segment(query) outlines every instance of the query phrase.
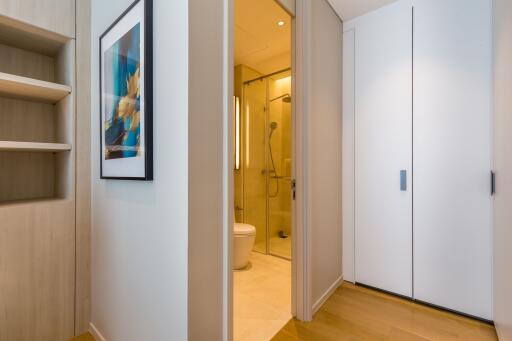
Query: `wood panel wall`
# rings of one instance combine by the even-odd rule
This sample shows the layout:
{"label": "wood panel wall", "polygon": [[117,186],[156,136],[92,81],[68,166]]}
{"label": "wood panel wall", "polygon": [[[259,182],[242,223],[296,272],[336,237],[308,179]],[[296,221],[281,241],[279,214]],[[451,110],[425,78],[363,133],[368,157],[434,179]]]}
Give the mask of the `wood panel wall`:
{"label": "wood panel wall", "polygon": [[[0,15],[15,19],[51,31],[55,32],[70,38],[75,38],[75,0],[2,0],[0,3]],[[80,2],[85,0],[77,0]]]}
{"label": "wood panel wall", "polygon": [[55,104],[16,99],[0,95],[0,140],[15,141],[67,143],[72,151],[35,153],[0,151],[0,236],[0,340],[35,341],[65,341],[88,330],[90,315],[90,44],[90,0],[0,0],[0,72],[69,85],[73,92]]}
{"label": "wood panel wall", "polygon": [[90,138],[91,134],[91,55],[90,49],[91,45],[91,0],[78,0],[77,5],[77,13],[76,50],[77,58],[76,62],[77,72],[76,100],[77,108],[77,135],[76,148],[77,152],[76,167],[76,279],[75,335],[78,335],[87,331],[89,327],[91,308],[91,248],[91,144]]}
{"label": "wood panel wall", "polygon": [[40,201],[36,204],[28,202],[0,206],[0,261],[0,340],[31,341],[35,340],[48,341],[67,341],[73,335],[74,297],[74,282],[75,268],[73,259],[75,254],[74,231],[70,226],[74,226],[74,200],[54,200],[44,202]]}

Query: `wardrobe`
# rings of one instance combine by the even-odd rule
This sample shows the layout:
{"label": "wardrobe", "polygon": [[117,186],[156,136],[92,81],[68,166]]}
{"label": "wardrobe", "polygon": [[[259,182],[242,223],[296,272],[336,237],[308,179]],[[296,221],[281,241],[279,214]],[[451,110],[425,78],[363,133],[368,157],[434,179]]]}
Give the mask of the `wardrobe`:
{"label": "wardrobe", "polygon": [[66,341],[88,330],[90,318],[90,124],[91,117],[90,102],[90,0],[0,0],[0,341]]}
{"label": "wardrobe", "polygon": [[491,103],[492,86],[492,0],[401,0],[344,24],[344,152],[344,208],[345,253],[349,259],[346,279],[422,302],[485,320],[492,320],[492,153]]}

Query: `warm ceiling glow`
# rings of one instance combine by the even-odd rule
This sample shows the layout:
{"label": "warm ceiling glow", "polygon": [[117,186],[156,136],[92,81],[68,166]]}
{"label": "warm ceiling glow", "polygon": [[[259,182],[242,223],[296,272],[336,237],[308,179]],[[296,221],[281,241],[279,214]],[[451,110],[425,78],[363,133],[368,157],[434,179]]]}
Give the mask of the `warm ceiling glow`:
{"label": "warm ceiling glow", "polygon": [[278,21],[277,25],[280,27],[283,27],[285,24],[285,22],[281,20],[282,21]]}

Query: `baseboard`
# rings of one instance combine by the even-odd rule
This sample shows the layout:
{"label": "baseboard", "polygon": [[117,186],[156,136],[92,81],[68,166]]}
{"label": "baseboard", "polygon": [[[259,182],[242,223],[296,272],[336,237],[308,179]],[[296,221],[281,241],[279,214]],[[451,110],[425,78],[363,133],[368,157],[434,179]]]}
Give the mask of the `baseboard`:
{"label": "baseboard", "polygon": [[106,340],[103,336],[94,325],[92,322],[89,325],[89,332],[92,334],[96,341],[106,341]]}
{"label": "baseboard", "polygon": [[314,315],[328,299],[336,290],[343,282],[343,276],[340,276],[329,288],[320,298],[317,302],[314,303],[312,310],[312,314]]}
{"label": "baseboard", "polygon": [[495,322],[495,327],[498,338],[498,340],[507,340],[501,327],[500,324]]}

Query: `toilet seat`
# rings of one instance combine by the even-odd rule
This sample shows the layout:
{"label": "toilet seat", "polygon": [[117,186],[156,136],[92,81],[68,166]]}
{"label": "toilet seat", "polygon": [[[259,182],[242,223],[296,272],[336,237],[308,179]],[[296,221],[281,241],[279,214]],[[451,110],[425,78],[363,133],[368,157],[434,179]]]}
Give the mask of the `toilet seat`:
{"label": "toilet seat", "polygon": [[248,224],[236,223],[234,225],[234,235],[239,236],[254,236],[256,233],[256,228],[253,226]]}

